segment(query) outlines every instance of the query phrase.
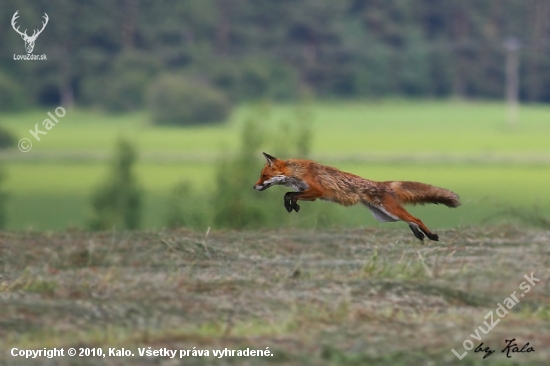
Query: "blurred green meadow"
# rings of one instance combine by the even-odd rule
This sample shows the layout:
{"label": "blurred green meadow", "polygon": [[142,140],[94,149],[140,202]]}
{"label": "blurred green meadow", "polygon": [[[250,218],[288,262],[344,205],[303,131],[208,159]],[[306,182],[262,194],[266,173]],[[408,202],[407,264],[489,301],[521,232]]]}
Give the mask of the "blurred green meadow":
{"label": "blurred green meadow", "polygon": [[[420,216],[430,228],[446,228],[509,221],[534,221],[547,218],[550,209],[550,107],[541,105],[521,105],[518,126],[507,126],[505,104],[492,102],[433,101],[421,100],[380,100],[376,101],[316,101],[305,105],[287,104],[264,105],[267,129],[278,129],[284,133],[285,126],[300,118],[310,119],[312,132],[311,158],[373,180],[414,180],[441,186],[457,192],[462,198],[463,206],[453,210],[438,206],[411,207],[410,211]],[[90,213],[90,198],[93,190],[105,177],[116,140],[122,136],[136,145],[139,156],[136,172],[145,195],[143,228],[147,229],[164,228],[170,190],[180,181],[189,181],[195,193],[207,199],[215,184],[216,163],[221,158],[234,154],[239,145],[239,138],[243,125],[257,105],[240,105],[227,123],[215,126],[182,128],[152,126],[146,113],[113,115],[89,110],[70,110],[47,135],[41,135],[41,141],[35,141],[28,131],[42,122],[53,109],[0,115],[3,125],[14,132],[18,138],[27,137],[33,141],[33,149],[25,154],[16,149],[0,153],[7,175],[5,187],[10,196],[7,207],[7,229],[61,230],[73,227],[85,227]],[[336,214],[322,224],[365,228],[379,225],[368,211],[361,207],[346,208],[334,207]],[[302,211],[291,218],[292,225],[310,227],[321,225],[308,215],[315,206],[333,205],[328,202],[304,203]],[[265,151],[275,154],[273,147],[285,141],[265,141]],[[252,176],[242,190],[251,190],[257,176]],[[284,210],[282,203],[283,188],[275,187],[281,198],[280,210]],[[258,175],[263,163],[258,153]],[[387,224],[383,227],[403,227]]]}

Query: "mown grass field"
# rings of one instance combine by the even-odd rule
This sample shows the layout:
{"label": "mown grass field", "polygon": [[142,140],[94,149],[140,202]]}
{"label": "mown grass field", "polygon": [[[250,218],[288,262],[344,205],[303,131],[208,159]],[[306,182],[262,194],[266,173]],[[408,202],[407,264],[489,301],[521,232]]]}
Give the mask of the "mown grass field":
{"label": "mown grass field", "polygon": [[[255,365],[259,364],[322,365],[546,365],[550,356],[550,231],[509,226],[485,228],[470,227],[440,231],[441,242],[420,244],[404,226],[401,230],[355,229],[332,230],[220,231],[201,233],[184,230],[175,231],[88,233],[77,231],[49,234],[28,232],[0,234],[0,364],[99,365],[173,365]],[[127,358],[64,358],[28,360],[14,358],[8,353],[14,348],[24,349],[101,347],[106,354],[109,347],[130,349],[136,356]],[[485,316],[514,292],[519,300],[488,334],[480,333],[482,342],[496,352],[484,361],[482,353],[469,352],[460,362],[451,351],[464,352],[462,344],[486,320]],[[209,350],[211,356],[169,360],[161,357],[138,357],[138,347]],[[225,349],[269,349],[273,356],[264,358],[226,357],[219,359],[212,356],[212,350]],[[513,339],[522,347],[528,341],[536,352],[504,355],[505,339]],[[532,272],[539,281],[525,294],[519,287]]]}
{"label": "mown grass field", "polygon": [[[519,126],[512,128],[506,124],[505,107],[500,103],[433,101],[393,101],[359,102],[318,101],[307,105],[242,106],[236,109],[229,123],[218,126],[181,129],[151,126],[145,113],[115,116],[92,111],[70,110],[47,135],[41,135],[41,141],[34,141],[28,131],[47,117],[46,110],[14,115],[2,114],[2,123],[22,137],[32,138],[34,144],[31,152],[8,151],[0,154],[8,176],[6,187],[10,195],[7,228],[16,229],[62,230],[71,227],[84,227],[89,213],[91,192],[106,175],[108,158],[118,137],[123,136],[136,143],[140,154],[137,172],[145,191],[144,228],[163,228],[168,192],[176,183],[185,180],[192,182],[198,193],[208,193],[213,189],[216,162],[219,157],[234,153],[239,144],[240,130],[245,120],[259,108],[267,132],[279,129],[278,125],[295,123],[297,118],[306,118],[311,121],[313,133],[311,156],[320,161],[374,180],[416,180],[446,187],[459,193],[465,203],[458,211],[434,207],[412,209],[430,225],[439,228],[525,218],[536,208],[542,213],[550,211],[550,106],[521,106]],[[342,218],[336,225],[364,228],[378,225],[362,207],[339,211]],[[271,153],[282,141],[266,140],[263,148]],[[257,178],[251,175],[243,189],[248,189]],[[263,163],[258,157],[258,172]]]}

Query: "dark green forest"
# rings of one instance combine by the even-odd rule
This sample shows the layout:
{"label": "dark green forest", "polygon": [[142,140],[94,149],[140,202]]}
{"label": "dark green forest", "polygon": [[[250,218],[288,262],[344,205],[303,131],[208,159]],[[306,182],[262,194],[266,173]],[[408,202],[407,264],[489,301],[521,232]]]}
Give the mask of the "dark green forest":
{"label": "dark green forest", "polygon": [[[529,102],[550,102],[550,2],[546,0],[391,0],[207,0],[165,1],[161,0],[31,1],[3,0],[0,27],[0,108],[8,110],[30,105],[74,105],[96,107],[110,111],[128,111],[142,108],[151,85],[166,73],[178,73],[223,92],[230,101],[237,102],[261,98],[289,100],[304,94],[327,98],[404,96],[409,97],[450,97],[496,99],[504,96],[505,40],[514,36],[520,43],[520,99]],[[44,13],[49,15],[49,24],[37,39],[34,54],[47,54],[47,61],[13,61],[13,55],[25,54],[24,42],[11,26],[11,19],[17,9],[20,16],[16,22],[22,29],[40,29]]]}

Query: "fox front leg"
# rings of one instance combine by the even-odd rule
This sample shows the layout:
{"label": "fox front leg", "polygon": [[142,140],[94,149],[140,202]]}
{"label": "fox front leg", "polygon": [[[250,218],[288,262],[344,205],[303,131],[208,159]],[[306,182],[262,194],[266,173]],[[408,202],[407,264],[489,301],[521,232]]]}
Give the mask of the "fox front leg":
{"label": "fox front leg", "polygon": [[297,192],[287,192],[284,196],[284,205],[288,212],[291,213],[293,209],[294,210],[299,213],[300,208],[295,197],[296,193]]}
{"label": "fox front leg", "polygon": [[306,190],[297,192],[287,192],[284,197],[285,207],[289,213],[294,209],[298,213],[301,207],[297,203],[298,200],[310,201],[314,201],[319,198],[323,197],[322,193],[318,190],[312,189],[311,188]]}

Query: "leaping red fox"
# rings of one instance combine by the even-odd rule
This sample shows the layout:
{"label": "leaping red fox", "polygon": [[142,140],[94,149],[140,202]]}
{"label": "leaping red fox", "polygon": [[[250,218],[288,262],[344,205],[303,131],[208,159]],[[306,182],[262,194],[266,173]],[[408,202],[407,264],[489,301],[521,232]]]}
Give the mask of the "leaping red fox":
{"label": "leaping red fox", "polygon": [[385,222],[406,221],[417,239],[423,240],[425,235],[431,240],[438,241],[438,235],[430,231],[421,220],[411,215],[403,208],[401,204],[423,204],[427,203],[442,204],[454,208],[460,205],[459,196],[449,190],[418,182],[396,181],[376,182],[361,177],[332,167],[322,165],[310,160],[296,159],[281,160],[263,152],[267,162],[261,172],[261,176],[254,186],[256,190],[262,191],[274,185],[281,185],[294,188],[295,192],[287,192],[284,196],[284,205],[289,213],[300,210],[297,200],[313,201],[320,199],[334,202],[346,206],[362,203],[370,210],[378,221]]}

